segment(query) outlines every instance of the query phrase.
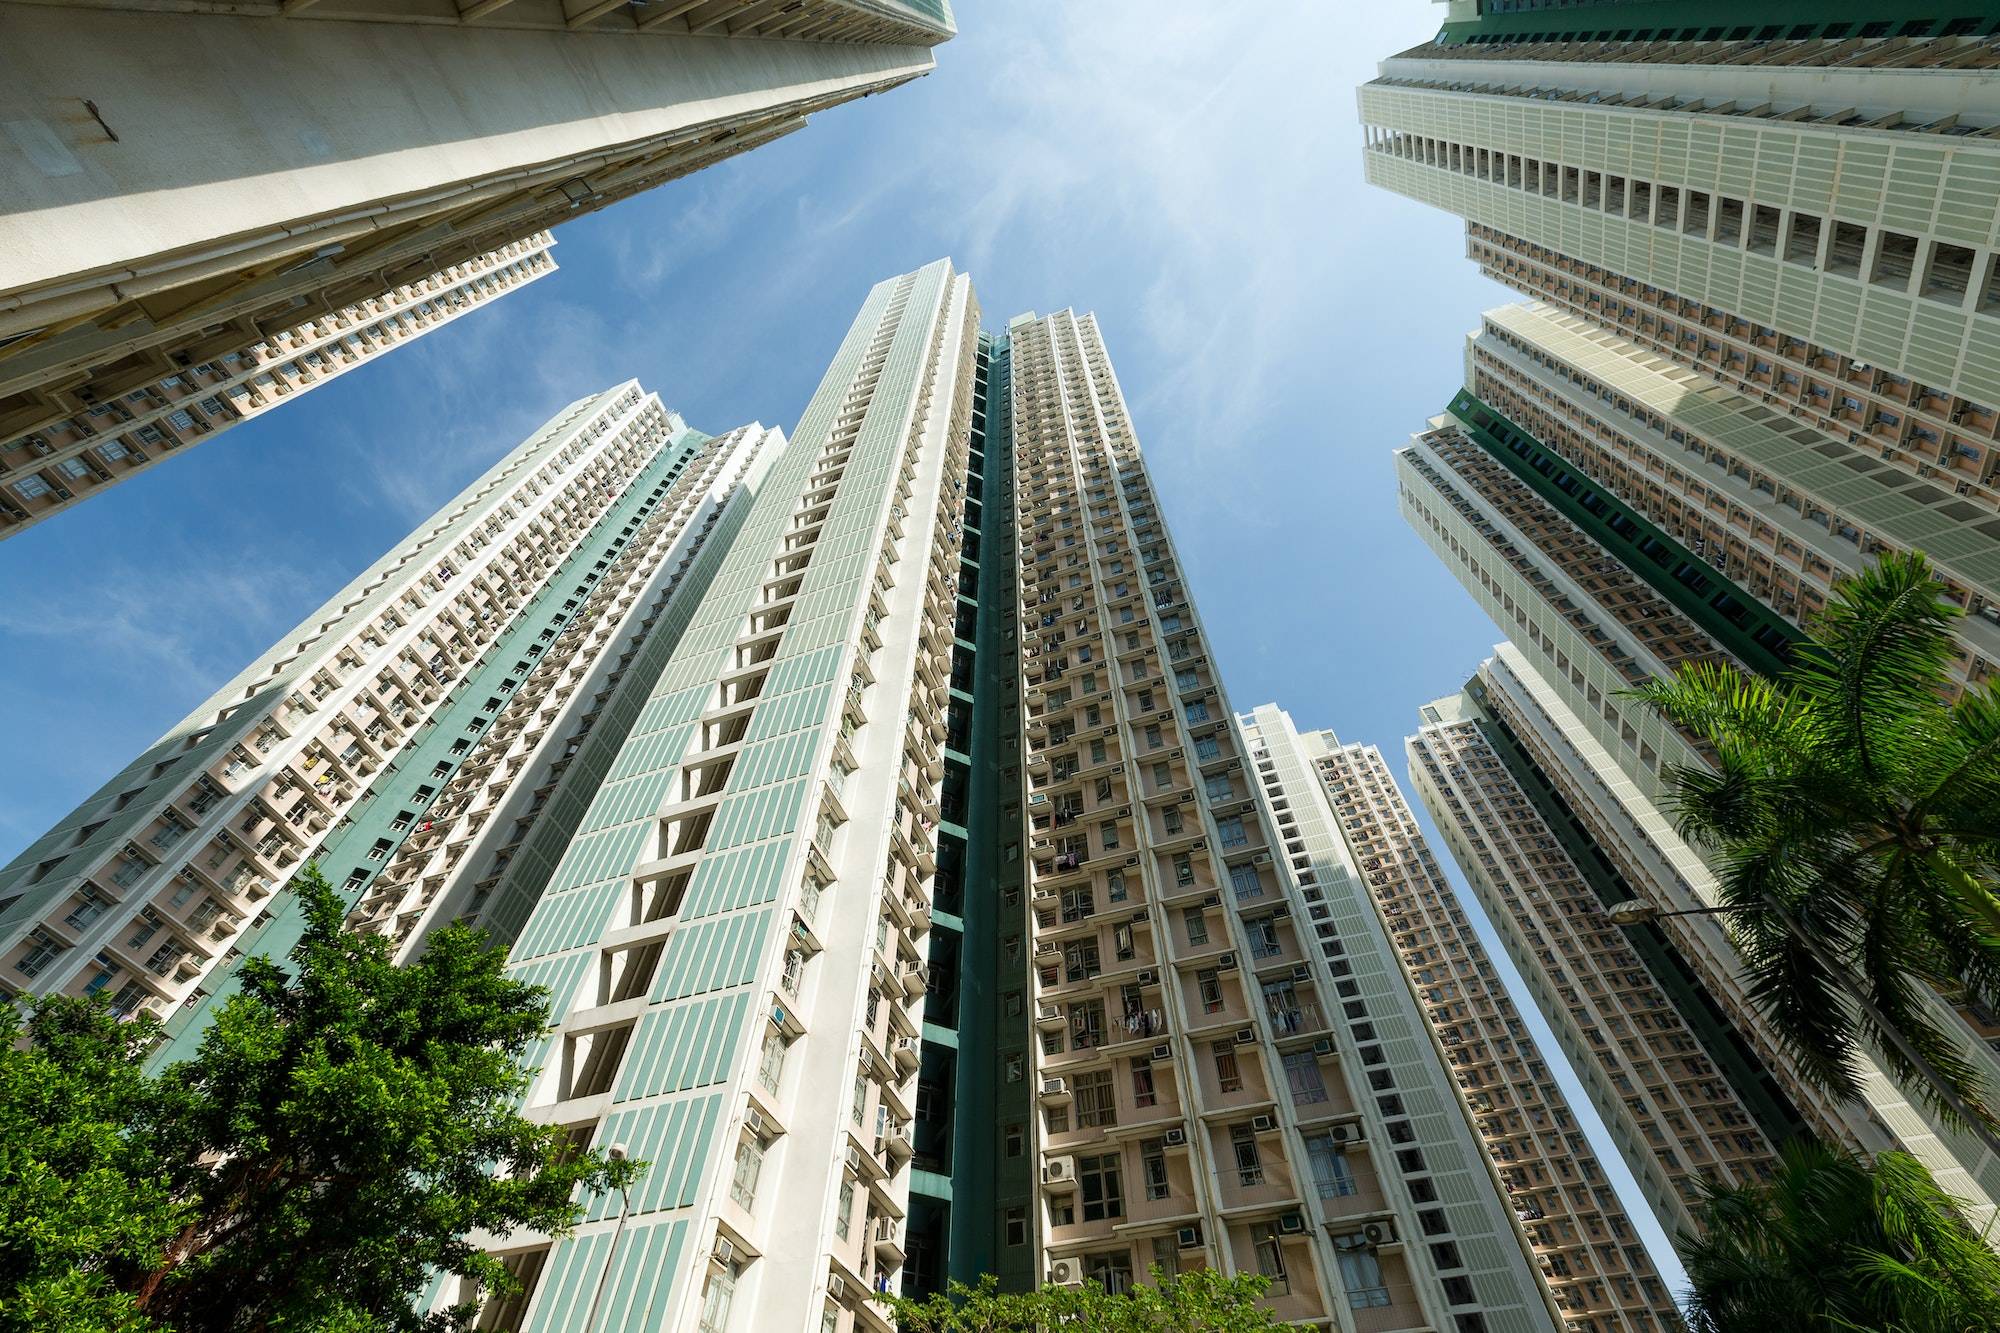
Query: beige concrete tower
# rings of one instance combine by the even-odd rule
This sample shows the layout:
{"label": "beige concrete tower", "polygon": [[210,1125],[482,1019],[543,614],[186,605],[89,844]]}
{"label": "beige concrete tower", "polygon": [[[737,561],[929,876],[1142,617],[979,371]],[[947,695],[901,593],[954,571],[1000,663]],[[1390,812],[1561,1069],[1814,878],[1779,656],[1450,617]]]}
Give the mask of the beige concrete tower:
{"label": "beige concrete tower", "polygon": [[1010,323],[1027,797],[1019,852],[1028,862],[1032,1018],[1039,1032],[1030,1071],[1040,1105],[1029,1133],[1040,1163],[1039,1242],[1045,1280],[1127,1286],[1154,1265],[1260,1272],[1273,1279],[1272,1307],[1283,1317],[1352,1330],[1549,1328],[1556,1322],[1377,924],[1329,815],[1276,805],[1253,774],[1273,757],[1236,730],[1094,317],[1064,313]]}
{"label": "beige concrete tower", "polygon": [[1632,896],[1501,721],[1467,697],[1452,697],[1425,707],[1423,728],[1408,740],[1412,781],[1593,1100],[1664,1228],[1671,1234],[1691,1230],[1702,1178],[1739,1185],[1766,1173],[1775,1157],[1773,1138],[1791,1130],[1774,1101],[1768,1074],[1761,1073],[1656,931],[1627,932],[1604,917],[1608,904]]}
{"label": "beige concrete tower", "polygon": [[800,129],[809,114],[900,85],[932,68],[931,48],[954,31],[946,0],[264,0],[160,6],[137,0],[0,1],[0,352],[0,441],[72,419],[294,328],[372,304],[596,209]]}
{"label": "beige concrete tower", "polygon": [[1466,1107],[1508,1193],[1555,1301],[1573,1330],[1675,1329],[1680,1317],[1555,1079],[1521,1020],[1379,751],[1370,745],[1344,744],[1324,730],[1302,738],[1415,993],[1453,1071]]}

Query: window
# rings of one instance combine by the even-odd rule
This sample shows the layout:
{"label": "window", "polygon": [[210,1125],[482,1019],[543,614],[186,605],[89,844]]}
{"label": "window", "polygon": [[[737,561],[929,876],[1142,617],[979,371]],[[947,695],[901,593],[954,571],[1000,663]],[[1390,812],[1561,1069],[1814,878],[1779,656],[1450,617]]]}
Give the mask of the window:
{"label": "window", "polygon": [[22,499],[33,500],[49,494],[52,488],[49,484],[39,476],[30,475],[16,480],[13,484],[16,491]]}
{"label": "window", "polygon": [[65,947],[52,936],[37,926],[29,933],[30,946],[26,954],[15,965],[17,971],[29,978],[35,977],[62,953]]}
{"label": "window", "polygon": [[1288,1053],[1283,1060],[1288,1084],[1295,1105],[1301,1106],[1325,1102],[1328,1098],[1328,1092],[1318,1060],[1311,1050]]}
{"label": "window", "polygon": [[838,1193],[835,1229],[838,1237],[844,1240],[849,1238],[855,1193],[855,1185],[852,1180],[843,1179]]}
{"label": "window", "polygon": [[787,1045],[784,1035],[775,1028],[767,1032],[761,1052],[758,1073],[760,1083],[774,1095],[778,1094],[782,1078]]}
{"label": "window", "polygon": [[1018,1247],[1027,1244],[1027,1226],[1025,1209],[1020,1207],[1010,1207],[1004,1211],[1004,1224],[1005,1244],[1010,1247]]}
{"label": "window", "polygon": [[1220,1092],[1227,1094],[1242,1091],[1243,1082],[1233,1043],[1225,1041],[1213,1043],[1212,1052]]}
{"label": "window", "polygon": [[1201,737],[1196,740],[1195,747],[1197,758],[1201,761],[1205,762],[1219,757],[1220,749],[1218,741],[1212,737]]}
{"label": "window", "polygon": [[1073,1076],[1076,1116],[1078,1128],[1107,1127],[1117,1124],[1115,1095],[1110,1071],[1086,1071]]}
{"label": "window", "polygon": [[107,900],[96,888],[86,885],[80,893],[76,906],[64,917],[64,924],[72,930],[79,930],[89,925],[104,913],[108,905]]}
{"label": "window", "polygon": [[1116,1153],[1078,1158],[1078,1178],[1082,1220],[1086,1222],[1122,1219],[1124,1215],[1120,1156]]}
{"label": "window", "polygon": [[1182,910],[1185,930],[1189,944],[1193,946],[1205,945],[1209,938],[1206,923],[1205,912],[1200,907],[1189,907]]}
{"label": "window", "polygon": [[1269,1295],[1283,1295],[1288,1293],[1287,1275],[1282,1247],[1274,1223],[1260,1222],[1250,1227],[1258,1271],[1270,1281]]}
{"label": "window", "polygon": [[1338,1249],[1337,1259],[1350,1308],[1359,1309],[1387,1306],[1392,1302],[1378,1261],[1372,1249]]}
{"label": "window", "polygon": [[1319,1134],[1307,1138],[1308,1159],[1319,1196],[1325,1198],[1351,1196],[1357,1192],[1358,1187],[1344,1149],[1327,1134]]}
{"label": "window", "polygon": [[1117,850],[1120,846],[1118,824],[1114,821],[1103,821],[1099,827],[1100,840],[1103,851]]}
{"label": "window", "polygon": [[1249,1125],[1231,1126],[1231,1141],[1234,1161],[1240,1184],[1247,1187],[1262,1183],[1264,1176],[1261,1163],[1261,1155],[1255,1132]]}
{"label": "window", "polygon": [[754,1206],[755,1194],[765,1155],[765,1144],[753,1137],[741,1141],[736,1154],[729,1197],[744,1208],[749,1209]]}
{"label": "window", "polygon": [[[1263,895],[1264,885],[1255,866],[1247,863],[1230,865],[1229,872],[1235,896],[1239,901],[1254,899]],[[1240,830],[1240,821],[1236,821]]]}
{"label": "window", "polygon": [[1148,1109],[1157,1103],[1153,1071],[1150,1065],[1135,1063],[1132,1069],[1133,1093],[1135,1106]]}
{"label": "window", "polygon": [[1200,701],[1194,701],[1186,705],[1186,714],[1187,720],[1191,725],[1208,721],[1209,715],[1205,702]]}
{"label": "window", "polygon": [[143,910],[135,923],[133,932],[126,940],[126,947],[135,949],[147,943],[157,931],[161,923],[161,919],[153,909],[148,908]]}
{"label": "window", "polygon": [[738,1265],[732,1263],[717,1268],[711,1272],[704,1292],[701,1315],[698,1326],[698,1333],[725,1333],[729,1322],[739,1270]]}
{"label": "window", "polygon": [[1234,816],[1217,821],[1220,845],[1226,849],[1247,844],[1247,836],[1242,819]]}
{"label": "window", "polygon": [[1171,765],[1162,761],[1155,761],[1152,766],[1152,779],[1156,790],[1164,790],[1170,788],[1174,785]]}
{"label": "window", "polygon": [[1199,992],[1205,1013],[1215,1013],[1221,1011],[1224,1006],[1221,986],[1218,971],[1214,969],[1201,969],[1196,974]]}
{"label": "window", "polygon": [[1165,1199],[1169,1193],[1169,1180],[1164,1139],[1155,1138],[1141,1141],[1142,1174],[1146,1199],[1150,1201]]}
{"label": "window", "polygon": [[1211,801],[1228,801],[1234,797],[1233,787],[1229,778],[1226,774],[1211,775],[1206,779],[1205,788],[1207,795]]}

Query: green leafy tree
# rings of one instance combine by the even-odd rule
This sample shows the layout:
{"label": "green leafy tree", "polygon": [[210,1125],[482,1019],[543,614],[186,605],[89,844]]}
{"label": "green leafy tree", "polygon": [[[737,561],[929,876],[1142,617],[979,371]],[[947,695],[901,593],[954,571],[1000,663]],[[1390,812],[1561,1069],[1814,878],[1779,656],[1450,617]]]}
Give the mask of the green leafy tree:
{"label": "green leafy tree", "polygon": [[1272,1312],[1258,1304],[1271,1283],[1256,1273],[1228,1277],[1209,1269],[1168,1275],[1155,1267],[1152,1285],[1138,1284],[1125,1293],[1110,1294],[1093,1280],[1075,1288],[1058,1286],[1017,1293],[999,1291],[997,1279],[988,1274],[976,1288],[953,1282],[947,1292],[922,1300],[888,1297],[900,1333],[1051,1333],[1055,1330],[1087,1330],[1091,1333],[1248,1333],[1301,1327],[1280,1322]]}
{"label": "green leafy tree", "polygon": [[[503,954],[467,928],[448,928],[407,968],[394,964],[387,940],[344,931],[342,904],[313,866],[294,881],[309,924],[287,967],[252,959],[242,970],[242,992],[221,1009],[193,1058],[147,1080],[138,1069],[140,1025],[123,1030],[100,1015],[70,1024],[78,1039],[60,1046],[33,1032],[29,1055],[77,1072],[78,1115],[108,1128],[106,1146],[68,1166],[72,1180],[99,1164],[106,1211],[118,1218],[99,1243],[71,1241],[72,1260],[104,1278],[82,1295],[176,1333],[397,1333],[462,1326],[470,1309],[420,1316],[413,1305],[440,1272],[510,1289],[504,1269],[467,1239],[475,1230],[503,1236],[523,1227],[563,1235],[581,1216],[574,1192],[624,1188],[640,1167],[576,1149],[560,1128],[529,1123],[515,1109],[527,1083],[520,1059],[547,1030],[547,993],[505,975]],[[81,1313],[75,1321],[34,1325],[81,1330],[122,1326]],[[89,1086],[91,1069],[114,1072],[111,1097]],[[9,1208],[6,1263],[15,1261],[17,1218]],[[0,1306],[11,1306],[18,1288],[0,1292]]]}
{"label": "green leafy tree", "polygon": [[1973,689],[1948,705],[1956,606],[1946,600],[1923,555],[1891,555],[1841,585],[1778,680],[1759,679],[1715,663],[1685,665],[1673,679],[1651,682],[1635,693],[1711,749],[1715,766],[1673,769],[1679,827],[1695,843],[1714,853],[1721,892],[1757,1003],[1807,1078],[1841,1096],[1858,1097],[1857,1055],[1864,1041],[1883,1051],[1893,1071],[1936,1110],[1989,1133],[1994,1119],[1988,1091],[1948,1020],[1940,1024],[1929,1003],[1934,991],[1995,1005],[2000,993],[2000,692]]}
{"label": "green leafy tree", "polygon": [[1881,1330],[1891,1333],[1973,1333],[2000,1328],[2000,1256],[1960,1221],[1959,1206],[1912,1156],[1885,1152],[1871,1165],[1806,1140],[1786,1148],[1774,1179],[1732,1188],[1709,1182],[1698,1214],[1703,1234],[1678,1242],[1693,1288],[1689,1312],[1692,1333],[1840,1333]]}
{"label": "green leafy tree", "polygon": [[56,996],[25,1005],[0,1004],[0,1331],[83,1330],[135,1333],[157,1327],[141,1313],[131,1289],[193,1215],[164,1182],[165,1167],[145,1129],[154,1121],[158,1095],[140,1072],[140,1061],[156,1030],[152,1023],[120,1023],[105,1005]]}

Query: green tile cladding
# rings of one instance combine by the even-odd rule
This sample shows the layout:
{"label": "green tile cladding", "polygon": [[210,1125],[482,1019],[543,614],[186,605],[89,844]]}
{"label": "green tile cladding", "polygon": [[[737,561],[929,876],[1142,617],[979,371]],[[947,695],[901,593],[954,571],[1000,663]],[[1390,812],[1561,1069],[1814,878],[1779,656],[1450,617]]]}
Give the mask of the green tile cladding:
{"label": "green tile cladding", "polygon": [[925,1043],[920,1074],[905,1292],[924,1294],[992,1272],[1011,1290],[1035,1285],[1031,1247],[1002,1243],[1005,1211],[1037,1206],[1027,1155],[1006,1156],[1006,1125],[1023,1125],[1032,1117],[1025,1082],[1005,1080],[1001,1068],[1009,1055],[1024,1059],[1028,1034],[1025,1012],[1003,1013],[1001,993],[1026,990],[1025,961],[1003,964],[999,934],[1025,930],[1021,861],[1000,856],[1000,830],[1019,824],[1021,795],[1015,735],[1017,660],[1009,610],[1014,604],[1013,454],[1009,344],[1005,335],[982,335],[975,379],[965,544],[959,569],[958,617],[929,960],[936,983],[925,1009]]}
{"label": "green tile cladding", "polygon": [[[642,1248],[678,1247],[689,1218],[668,1216],[697,1204],[728,1160],[720,1136],[729,1119],[719,1090],[746,1068],[758,1038],[756,979],[784,938],[777,904],[797,890],[820,755],[832,742],[865,602],[874,547],[918,391],[932,321],[914,318],[897,322],[880,379],[755,707],[741,756],[729,775],[652,992],[633,1032],[611,1096],[614,1117],[598,1135],[656,1164],[632,1194],[618,1266],[607,1281],[611,1293],[636,1283],[628,1255]],[[775,463],[592,802],[515,947],[515,970],[554,986],[557,1016],[586,1006],[587,966],[559,973],[546,965],[565,955],[590,961],[654,835],[655,812],[674,799],[680,759],[715,694],[798,500],[847,401],[849,388],[883,317],[895,308],[928,311],[946,296],[950,268],[942,262],[873,288],[793,434],[794,445]],[[571,1279],[584,1291],[602,1275],[610,1250],[595,1232],[555,1244],[530,1328],[569,1327]],[[646,1270],[648,1286],[624,1299],[638,1328],[683,1296],[684,1263]]]}
{"label": "green tile cladding", "polygon": [[[523,675],[518,663],[540,651],[546,634],[559,631],[570,615],[565,606],[597,580],[596,565],[613,560],[623,546],[625,526],[650,513],[711,437],[682,427],[648,464],[516,614],[514,620],[452,691],[411,743],[399,751],[325,840],[314,858],[327,880],[350,906],[419,823],[405,816],[420,813],[476,750],[458,743],[478,736],[494,714],[485,701],[509,696]],[[218,1008],[239,991],[242,956],[285,957],[298,941],[306,925],[297,898],[280,893],[262,919],[238,944],[239,956],[213,971],[204,981],[196,1003],[179,1008],[166,1023],[166,1039],[151,1056],[156,1065],[191,1057]]]}
{"label": "green tile cladding", "polygon": [[[1370,84],[1360,91],[1361,119],[1370,126],[1665,186],[1976,247],[2000,245],[2000,149],[1988,142],[1926,142],[1897,132]],[[2000,313],[1978,313],[1787,260],[1375,149],[1364,154],[1368,180],[1471,220],[1670,292],[1851,354],[1982,403],[2000,403]]]}
{"label": "green tile cladding", "polygon": [[1569,465],[1563,456],[1463,389],[1446,409],[1471,439],[1571,522],[1577,524],[1623,565],[1683,611],[1747,665],[1766,675],[1777,675],[1789,657],[1790,646],[1802,636],[1785,619],[1674,540],[1611,491]]}
{"label": "green tile cladding", "polygon": [[1991,5],[1973,0],[1953,0],[1919,5],[1895,0],[1770,0],[1745,5],[1738,0],[1481,0],[1476,17],[1455,17],[1444,24],[1438,39],[1445,44],[1580,40],[1655,41],[1846,38],[1879,28],[1882,36],[1926,36],[1946,30],[1985,34],[2000,29],[2000,18]]}

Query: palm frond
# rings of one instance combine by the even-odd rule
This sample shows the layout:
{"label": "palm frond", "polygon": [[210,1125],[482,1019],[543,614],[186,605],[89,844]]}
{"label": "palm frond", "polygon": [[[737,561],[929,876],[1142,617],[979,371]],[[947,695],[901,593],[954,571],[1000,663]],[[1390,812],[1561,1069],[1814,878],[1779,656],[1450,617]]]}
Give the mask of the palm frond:
{"label": "palm frond", "polygon": [[1786,679],[1821,704],[1858,756],[1863,773],[1877,774],[1876,733],[1879,724],[1927,708],[1938,709],[1949,674],[1952,646],[1949,621],[1962,612],[1939,596],[1941,587],[1922,553],[1891,553],[1837,585],[1833,597],[1812,624],[1812,637],[1800,645]]}

